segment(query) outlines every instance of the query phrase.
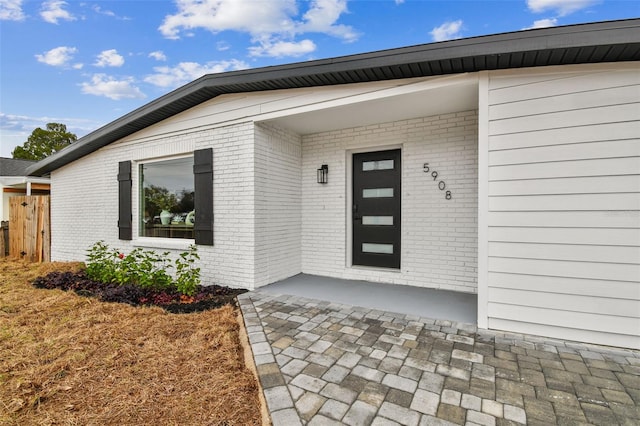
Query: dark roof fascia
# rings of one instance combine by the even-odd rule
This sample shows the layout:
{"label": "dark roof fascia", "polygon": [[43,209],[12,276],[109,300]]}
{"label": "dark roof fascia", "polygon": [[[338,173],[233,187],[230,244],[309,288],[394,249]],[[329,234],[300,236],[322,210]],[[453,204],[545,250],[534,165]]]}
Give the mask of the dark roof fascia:
{"label": "dark roof fascia", "polygon": [[206,75],[171,92],[123,116],[80,139],[70,146],[30,167],[27,172],[34,175],[43,175],[99,149],[104,146],[222,94],[334,85],[488,70],[538,66],[640,60],[640,18],[514,32],[468,38],[305,62]]}

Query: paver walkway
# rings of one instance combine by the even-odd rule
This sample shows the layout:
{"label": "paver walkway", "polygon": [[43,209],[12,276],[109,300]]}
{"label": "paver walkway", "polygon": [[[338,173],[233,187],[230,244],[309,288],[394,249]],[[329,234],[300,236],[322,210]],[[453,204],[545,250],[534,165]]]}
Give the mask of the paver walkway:
{"label": "paver walkway", "polygon": [[274,425],[394,425],[476,425],[582,425],[640,425],[640,351],[561,341],[525,335],[479,331],[472,325],[392,313],[297,297],[276,295],[255,291],[241,295],[239,299],[260,380]]}

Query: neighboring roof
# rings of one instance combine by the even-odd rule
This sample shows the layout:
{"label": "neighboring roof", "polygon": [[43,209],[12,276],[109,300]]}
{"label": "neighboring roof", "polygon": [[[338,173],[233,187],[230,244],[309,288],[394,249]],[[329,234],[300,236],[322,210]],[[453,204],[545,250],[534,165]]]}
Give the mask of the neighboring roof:
{"label": "neighboring roof", "polygon": [[120,139],[222,94],[334,85],[502,69],[572,64],[630,61],[640,61],[640,18],[514,32],[448,41],[300,63],[206,75],[159,98],[129,113],[80,139],[64,149],[29,168],[30,174],[39,176],[50,172]]}
{"label": "neighboring roof", "polygon": [[36,162],[31,160],[15,159],[10,158],[0,157],[0,176],[28,176],[27,170],[29,166],[33,166]]}

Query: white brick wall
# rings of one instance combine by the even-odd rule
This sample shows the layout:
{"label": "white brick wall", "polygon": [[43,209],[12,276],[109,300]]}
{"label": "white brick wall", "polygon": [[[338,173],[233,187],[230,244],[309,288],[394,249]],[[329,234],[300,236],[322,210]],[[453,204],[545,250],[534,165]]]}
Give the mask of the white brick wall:
{"label": "white brick wall", "polygon": [[[475,110],[318,134],[303,137],[302,188],[302,272],[307,273],[353,279],[360,279],[468,292],[477,292],[477,115]],[[347,171],[352,151],[371,151],[398,146],[402,147],[402,246],[400,271],[355,267],[348,266],[347,191],[351,191]],[[316,181],[316,169],[322,164],[329,164],[329,184],[319,185]],[[440,179],[446,182],[446,190],[452,190],[452,200],[445,200],[445,191],[439,191],[437,183]],[[435,183],[430,173],[423,173],[423,163],[429,163],[431,170],[437,170],[439,175]]]}
{"label": "white brick wall", "polygon": [[51,256],[53,261],[77,261],[84,260],[86,251],[93,243],[102,240],[111,245],[118,243],[117,219],[118,215],[117,183],[118,161],[109,162],[103,152],[97,152],[88,156],[82,161],[76,161],[51,173]]}
{"label": "white brick wall", "polygon": [[[302,272],[322,275],[370,280],[471,292],[476,291],[476,216],[477,180],[476,113],[472,111],[343,130],[301,137],[289,131],[268,125],[248,123],[171,135],[128,139],[110,145],[54,172],[52,176],[52,255],[54,260],[84,260],[88,247],[100,239],[126,252],[142,244],[138,241],[120,241],[117,237],[117,170],[119,161],[134,160],[133,189],[134,236],[138,235],[137,213],[138,185],[137,162],[187,153],[206,147],[214,148],[214,246],[199,246],[203,283],[255,288]],[[371,150],[402,146],[403,173],[402,268],[399,272],[347,267],[347,193],[350,189],[346,165],[352,150]],[[448,202],[431,177],[422,172],[425,161],[437,170],[454,195]],[[329,164],[329,185],[316,184],[316,169],[322,164]],[[165,252],[161,243],[145,245]],[[174,256],[182,249],[172,249]]]}
{"label": "white brick wall", "polygon": [[[220,284],[238,287],[251,287],[254,281],[254,174],[253,123],[246,123],[237,125],[170,136],[138,140],[129,137],[127,142],[118,142],[101,149],[52,173],[52,260],[84,260],[88,248],[97,241],[103,240],[111,246],[127,252],[140,244],[136,240],[138,233],[137,215],[138,211],[138,188],[137,161],[189,153],[196,149],[214,147],[214,246],[199,246],[203,284]],[[118,185],[117,181],[118,161],[133,160],[133,189],[134,241],[122,241],[118,239],[117,219],[118,215]],[[153,244],[160,252],[166,249]],[[175,254],[183,250],[169,250]],[[172,240],[173,245],[180,240]]]}
{"label": "white brick wall", "polygon": [[301,199],[301,136],[289,131],[264,124],[255,126],[255,151],[256,183],[255,198],[256,220],[255,234],[256,248],[255,267],[256,273],[255,286],[258,287],[301,273]]}

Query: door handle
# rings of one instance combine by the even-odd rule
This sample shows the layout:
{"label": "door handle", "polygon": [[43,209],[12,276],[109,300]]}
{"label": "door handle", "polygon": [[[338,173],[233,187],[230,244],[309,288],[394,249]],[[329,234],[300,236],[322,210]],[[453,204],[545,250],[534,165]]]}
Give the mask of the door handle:
{"label": "door handle", "polygon": [[356,204],[354,204],[352,209],[353,211],[353,220],[360,220],[361,218],[361,216],[357,214],[358,210],[358,205]]}

